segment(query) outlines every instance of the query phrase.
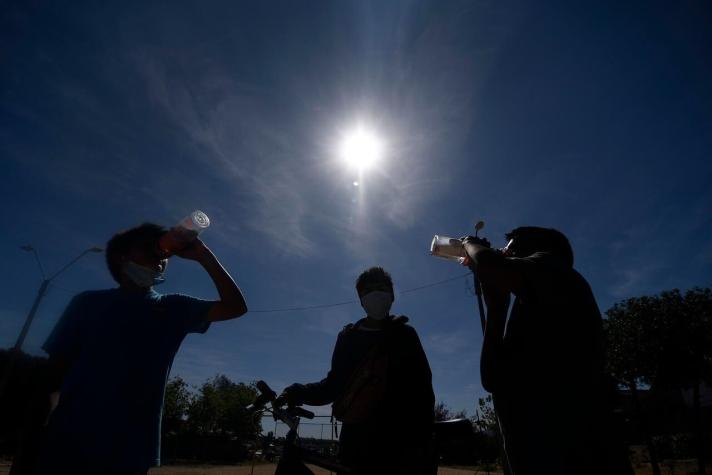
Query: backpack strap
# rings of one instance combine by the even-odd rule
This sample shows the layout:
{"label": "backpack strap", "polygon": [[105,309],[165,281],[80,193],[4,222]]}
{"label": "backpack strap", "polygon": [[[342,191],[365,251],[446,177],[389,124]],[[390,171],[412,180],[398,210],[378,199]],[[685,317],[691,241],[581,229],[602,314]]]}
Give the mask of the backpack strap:
{"label": "backpack strap", "polygon": [[393,324],[404,325],[409,321],[408,317],[404,315],[400,315],[393,318],[391,322]]}
{"label": "backpack strap", "polygon": [[356,328],[356,324],[352,323],[349,323],[343,327],[339,334],[339,336],[345,335],[351,332]]}

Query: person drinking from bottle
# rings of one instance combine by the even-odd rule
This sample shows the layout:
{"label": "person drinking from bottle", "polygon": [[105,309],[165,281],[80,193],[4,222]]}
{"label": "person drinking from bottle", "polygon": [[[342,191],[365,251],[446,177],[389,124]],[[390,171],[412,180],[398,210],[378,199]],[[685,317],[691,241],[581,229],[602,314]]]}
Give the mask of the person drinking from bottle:
{"label": "person drinking from bottle", "polygon": [[233,319],[247,313],[246,302],[239,288],[211,251],[197,236],[174,254],[180,258],[195,261],[209,274],[219,295],[219,300],[204,300],[181,294],[159,294],[153,287],[163,282],[169,255],[157,246],[167,230],[159,225],[147,223],[112,236],[106,247],[106,258],[109,271],[118,284],[118,288],[83,292],[73,298],[43,347],[48,354],[55,376],[54,389],[59,392],[58,404],[49,418],[40,464],[40,474],[145,474],[151,466],[159,465],[160,441],[160,425],[165,386],[175,354],[188,333],[205,333],[213,322]]}
{"label": "person drinking from bottle", "polygon": [[355,469],[357,474],[425,474],[428,467],[428,445],[431,438],[434,413],[434,397],[430,367],[415,329],[407,324],[407,317],[394,317],[389,312],[394,299],[393,284],[390,275],[380,267],[373,267],[362,273],[356,281],[356,289],[366,316],[355,323],[347,325],[338,335],[331,362],[331,369],[322,381],[309,384],[294,384],[286,388],[278,399],[294,405],[324,405],[333,403],[333,415],[343,423],[340,438],[339,458],[342,463]]}
{"label": "person drinking from bottle", "polygon": [[[612,388],[604,372],[604,353],[601,315],[589,284],[573,267],[574,255],[568,240],[560,231],[538,227],[518,227],[506,235],[507,246],[499,251],[492,249],[488,240],[471,236],[462,239],[467,255],[465,262],[480,280],[487,309],[487,320],[481,359],[482,386],[493,395],[503,434],[507,458],[514,475],[540,474],[632,474],[624,449],[611,425],[610,394]],[[509,313],[510,295],[516,297]]]}

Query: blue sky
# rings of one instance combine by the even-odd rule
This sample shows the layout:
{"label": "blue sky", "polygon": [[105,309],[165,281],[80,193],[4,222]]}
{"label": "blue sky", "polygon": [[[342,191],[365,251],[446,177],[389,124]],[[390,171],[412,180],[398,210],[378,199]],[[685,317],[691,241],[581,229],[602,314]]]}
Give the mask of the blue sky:
{"label": "blue sky", "polygon": [[[712,11],[704,2],[589,2],[451,2],[356,1],[262,2],[9,2],[0,21],[0,196],[6,208],[0,243],[4,272],[0,273],[0,346],[12,345],[41,280],[32,256],[17,247],[28,242],[37,248],[47,269],[57,269],[89,245],[103,245],[114,232],[148,220],[170,225],[193,209],[203,209],[214,223],[203,237],[240,284],[253,310],[325,304],[356,299],[352,283],[362,269],[380,264],[392,273],[398,291],[462,275],[465,269],[427,255],[432,234],[465,235],[479,218],[488,222],[484,234],[500,244],[506,231],[521,224],[560,228],[572,239],[577,268],[589,279],[602,311],[620,299],[676,287],[710,286],[712,278],[712,159]],[[214,325],[206,335],[187,338],[172,371],[195,385],[219,372],[241,382],[264,378],[277,390],[294,381],[315,381],[326,373],[336,334],[343,325],[362,316],[360,306],[354,304],[320,310],[248,314],[237,321]],[[436,397],[456,409],[474,410],[476,398],[483,395],[478,370],[481,336],[474,298],[465,278],[398,296],[393,311],[408,315],[420,335],[433,368]],[[40,346],[74,292],[113,286],[101,256],[89,255],[59,278],[42,304],[25,346],[28,351],[41,354]],[[383,161],[360,178],[337,157],[339,138],[359,121],[374,129],[386,143]],[[208,299],[216,295],[206,274],[193,262],[170,261],[163,292],[180,291]]]}

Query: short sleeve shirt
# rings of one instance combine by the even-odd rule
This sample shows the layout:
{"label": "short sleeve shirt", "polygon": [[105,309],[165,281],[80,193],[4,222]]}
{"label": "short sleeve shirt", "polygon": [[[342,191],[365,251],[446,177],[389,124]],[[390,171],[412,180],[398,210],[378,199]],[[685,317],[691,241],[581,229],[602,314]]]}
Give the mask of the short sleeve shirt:
{"label": "short sleeve shirt", "polygon": [[43,347],[50,356],[60,357],[70,364],[62,385],[59,405],[52,414],[47,432],[47,443],[41,466],[52,473],[62,473],[61,466],[73,467],[73,473],[82,473],[82,464],[95,471],[105,469],[137,472],[160,463],[160,425],[165,387],[174,357],[187,333],[204,333],[209,326],[206,316],[213,302],[178,294],[162,295],[152,290],[143,295],[118,289],[80,293],[71,301]]}

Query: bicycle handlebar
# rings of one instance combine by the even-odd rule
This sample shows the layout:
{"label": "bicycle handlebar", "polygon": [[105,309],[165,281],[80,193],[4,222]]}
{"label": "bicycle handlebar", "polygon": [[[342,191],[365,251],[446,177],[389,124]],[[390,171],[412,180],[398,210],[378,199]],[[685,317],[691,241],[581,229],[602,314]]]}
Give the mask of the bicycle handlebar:
{"label": "bicycle handlebar", "polygon": [[268,386],[266,382],[261,380],[256,382],[256,388],[260,391],[260,395],[264,397],[268,401],[273,401],[277,396],[275,392]]}
{"label": "bicycle handlebar", "polygon": [[269,402],[273,402],[276,398],[276,393],[263,381],[258,381],[255,385],[259,392],[258,396],[253,403],[246,407],[248,408],[246,409],[254,411],[260,410]]}
{"label": "bicycle handlebar", "polygon": [[307,410],[300,407],[291,407],[293,408],[288,408],[288,410],[293,411],[294,415],[305,418],[309,419],[313,419],[316,415],[311,411]]}
{"label": "bicycle handlebar", "polygon": [[294,417],[300,417],[309,419],[313,419],[316,415],[311,411],[307,410],[297,406],[293,406],[289,405],[285,408],[275,407],[277,396],[276,392],[272,390],[266,382],[260,380],[255,383],[256,388],[260,393],[254,403],[247,407],[250,409],[255,410],[259,410],[269,401],[272,405],[272,410],[276,418],[282,418],[280,413],[285,412],[287,416]]}

